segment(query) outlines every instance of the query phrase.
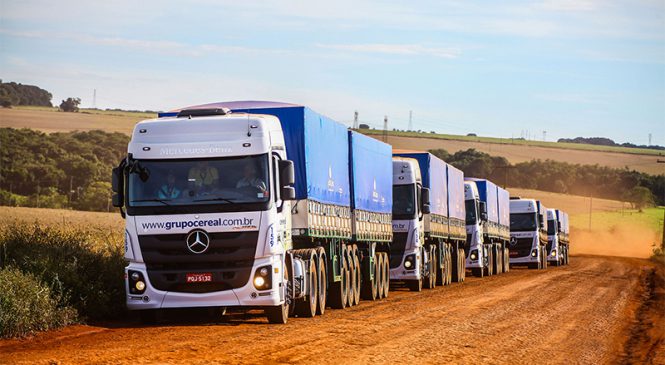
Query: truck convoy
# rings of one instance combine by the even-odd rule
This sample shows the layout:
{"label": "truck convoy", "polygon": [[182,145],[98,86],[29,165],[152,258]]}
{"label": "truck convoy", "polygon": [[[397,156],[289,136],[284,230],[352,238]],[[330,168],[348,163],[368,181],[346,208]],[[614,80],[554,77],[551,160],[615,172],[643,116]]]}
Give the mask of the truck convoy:
{"label": "truck convoy", "polygon": [[547,244],[548,262],[558,266],[567,264],[568,260],[568,233],[569,229],[568,222],[568,214],[562,211],[555,209],[548,209],[547,212],[548,242]]}
{"label": "truck convoy", "polygon": [[390,280],[403,282],[413,291],[420,291],[423,287],[432,288],[438,285],[447,285],[454,281],[461,282],[465,279],[464,253],[465,227],[464,185],[463,172],[427,152],[418,152],[395,151],[393,162],[393,241],[390,248]]}
{"label": "truck convoy", "polygon": [[127,307],[142,312],[144,319],[153,320],[157,309],[183,307],[241,307],[264,308],[270,323],[285,323],[290,315],[312,316],[323,313],[327,305],[337,308],[358,304],[361,295],[370,300],[387,297],[389,288],[389,247],[392,240],[392,153],[390,145],[348,130],[344,126],[301,105],[267,102],[232,102],[202,105],[162,114],[160,118],[141,122],[135,126],[128,148],[128,155],[113,172],[113,201],[126,219],[125,240]]}
{"label": "truck convoy", "polygon": [[[546,268],[548,255],[561,265],[568,262],[568,218],[564,211],[547,210],[534,199],[509,200],[508,192],[485,179],[464,179],[463,172],[426,152],[393,152],[390,145],[350,130],[345,126],[300,105],[273,102],[243,101],[200,105],[161,114],[158,118],[139,122],[133,131],[126,156],[112,174],[113,204],[125,219],[125,273],[126,303],[129,310],[138,310],[144,320],[154,321],[162,308],[205,307],[238,307],[263,309],[270,323],[286,323],[290,315],[309,317],[324,313],[327,307],[342,308],[359,304],[360,299],[375,300],[388,297],[391,280],[404,282],[413,291],[464,281],[467,265],[480,276],[507,271],[510,263]],[[550,219],[551,246],[547,246],[548,227],[546,216]]]}
{"label": "truck convoy", "polygon": [[519,197],[511,197],[510,204],[510,265],[526,265],[530,268],[537,269],[543,269],[547,267],[547,241],[548,233],[547,210],[539,200],[529,199],[523,199]]}
{"label": "truck convoy", "polygon": [[466,212],[466,239],[468,255],[466,259],[466,266],[470,268],[475,276],[491,275],[509,271],[509,266],[510,216],[510,194],[489,180],[473,178],[466,178],[464,184]]}

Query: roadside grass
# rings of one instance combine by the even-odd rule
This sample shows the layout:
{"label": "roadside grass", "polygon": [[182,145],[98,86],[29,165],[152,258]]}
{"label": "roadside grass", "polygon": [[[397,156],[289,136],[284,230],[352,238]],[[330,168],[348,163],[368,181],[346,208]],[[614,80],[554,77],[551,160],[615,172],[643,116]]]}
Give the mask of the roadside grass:
{"label": "roadside grass", "polygon": [[[107,110],[87,108],[80,108],[78,113],[85,114],[91,114],[112,116],[131,117],[141,118],[143,119],[156,118],[158,113],[138,111],[112,110]],[[15,106],[11,109],[26,110],[36,111],[53,112],[60,112],[59,107],[26,106]]]}
{"label": "roadside grass", "polygon": [[[420,132],[387,131],[389,136],[395,136],[436,139],[475,142],[491,143],[495,144],[533,146],[566,149],[589,151],[615,152],[620,153],[661,156],[665,155],[665,151],[642,148],[632,148],[617,146],[605,146],[586,144],[553,142],[491,137],[471,136],[444,134]],[[371,135],[383,135],[383,130],[377,129],[359,129],[358,131],[364,134]]]}
{"label": "roadside grass", "polygon": [[[123,274],[125,264],[122,242],[122,230],[113,232],[93,227],[88,228],[41,225],[16,221],[0,226],[0,267],[9,272],[4,275],[12,276],[18,271],[30,281],[35,282],[38,288],[47,288],[39,293],[48,293],[49,300],[39,297],[34,299],[42,306],[55,303],[56,310],[54,315],[46,319],[36,316],[30,317],[30,311],[22,311],[19,304],[23,300],[21,290],[8,290],[2,293],[2,304],[8,303],[4,316],[18,318],[12,329],[2,331],[3,336],[18,336],[28,334],[35,330],[54,327],[70,322],[75,318],[83,320],[104,320],[118,317],[125,311]],[[14,282],[7,284],[14,288],[21,288]],[[68,314],[64,318],[60,315],[63,311]]]}

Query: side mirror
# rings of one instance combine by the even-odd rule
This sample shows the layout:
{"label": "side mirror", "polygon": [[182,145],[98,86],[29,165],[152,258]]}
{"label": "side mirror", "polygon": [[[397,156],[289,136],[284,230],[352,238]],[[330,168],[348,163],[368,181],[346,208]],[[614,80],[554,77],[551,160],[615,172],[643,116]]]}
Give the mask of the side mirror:
{"label": "side mirror", "polygon": [[479,201],[479,205],[480,215],[482,221],[487,221],[488,218],[487,209],[486,203],[483,201]]}
{"label": "side mirror", "polygon": [[425,206],[429,206],[430,204],[430,189],[425,187],[422,187],[421,193],[421,197],[422,205]]}
{"label": "side mirror", "polygon": [[295,200],[296,198],[295,190],[293,186],[295,183],[295,176],[294,165],[293,161],[287,160],[280,160],[278,163],[280,183],[280,196],[283,201],[291,200]]}
{"label": "side mirror", "polygon": [[280,186],[284,187],[287,186],[293,186],[295,183],[295,176],[294,165],[293,161],[287,160],[279,160],[278,164],[280,179]]}
{"label": "side mirror", "polygon": [[421,209],[422,209],[423,214],[430,214],[431,212],[431,208],[429,204],[424,204]]}
{"label": "side mirror", "polygon": [[121,166],[113,168],[112,173],[112,193],[113,191],[112,199],[112,203],[114,207],[122,207],[124,204],[124,197],[123,195],[124,189],[123,170],[122,163]]}
{"label": "side mirror", "polygon": [[296,198],[295,190],[293,187],[287,186],[283,186],[280,191],[281,199],[285,201],[290,200],[295,200]]}

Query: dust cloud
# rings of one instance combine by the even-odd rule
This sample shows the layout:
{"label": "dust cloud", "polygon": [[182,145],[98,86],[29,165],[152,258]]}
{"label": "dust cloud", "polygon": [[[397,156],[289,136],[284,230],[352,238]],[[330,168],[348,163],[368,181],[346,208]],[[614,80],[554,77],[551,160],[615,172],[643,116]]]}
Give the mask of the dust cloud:
{"label": "dust cloud", "polygon": [[571,254],[586,254],[642,258],[648,258],[652,255],[654,246],[660,244],[660,233],[639,224],[622,224],[615,225],[606,230],[594,229],[590,230],[575,228],[571,228],[570,247]]}

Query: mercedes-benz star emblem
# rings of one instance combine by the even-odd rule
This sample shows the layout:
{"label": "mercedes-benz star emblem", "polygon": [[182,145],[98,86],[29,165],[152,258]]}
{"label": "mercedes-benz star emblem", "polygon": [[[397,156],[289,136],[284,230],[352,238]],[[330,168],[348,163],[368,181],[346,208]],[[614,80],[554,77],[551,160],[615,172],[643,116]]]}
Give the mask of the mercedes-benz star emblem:
{"label": "mercedes-benz star emblem", "polygon": [[517,241],[516,237],[511,237],[510,240],[510,246],[515,246],[517,242]]}
{"label": "mercedes-benz star emblem", "polygon": [[200,254],[206,251],[210,244],[210,239],[208,235],[205,231],[199,230],[194,230],[187,235],[186,240],[187,248],[192,252],[196,254]]}

